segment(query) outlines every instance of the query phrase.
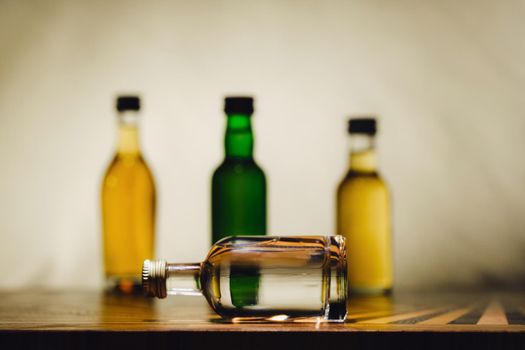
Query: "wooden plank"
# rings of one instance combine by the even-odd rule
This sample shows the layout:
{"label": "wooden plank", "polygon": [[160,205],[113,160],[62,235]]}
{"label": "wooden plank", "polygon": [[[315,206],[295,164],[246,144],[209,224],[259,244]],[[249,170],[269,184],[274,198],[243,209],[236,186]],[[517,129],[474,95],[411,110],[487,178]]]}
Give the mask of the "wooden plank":
{"label": "wooden plank", "polygon": [[440,310],[442,308],[431,308],[418,311],[404,313],[396,315],[367,320],[361,321],[356,323],[377,324],[385,324],[403,320],[411,318],[423,316],[424,315],[433,313]]}
{"label": "wooden plank", "polygon": [[508,321],[503,308],[501,304],[498,299],[493,299],[481,317],[477,324],[480,325],[508,325]]}
{"label": "wooden plank", "polygon": [[419,323],[421,325],[445,325],[455,320],[468,313],[472,309],[467,307],[468,308],[461,308],[450,311],[432,318],[426,320]]}
{"label": "wooden plank", "polygon": [[370,319],[380,317],[388,316],[392,314],[392,311],[374,311],[372,312],[363,312],[354,314],[350,312],[347,317],[348,322],[349,321],[363,319]]}

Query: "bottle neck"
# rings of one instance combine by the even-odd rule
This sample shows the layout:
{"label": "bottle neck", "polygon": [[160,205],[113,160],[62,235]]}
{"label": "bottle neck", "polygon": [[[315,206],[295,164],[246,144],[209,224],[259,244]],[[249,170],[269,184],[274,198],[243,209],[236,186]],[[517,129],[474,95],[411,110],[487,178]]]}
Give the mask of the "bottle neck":
{"label": "bottle neck", "polygon": [[350,157],[349,161],[350,165],[350,171],[365,173],[373,173],[377,171],[377,159],[375,149],[375,140],[373,135],[365,134],[352,134],[350,138],[351,145],[350,148]]}
{"label": "bottle neck", "polygon": [[239,158],[252,159],[253,155],[253,135],[251,125],[251,116],[243,114],[232,114],[227,116],[227,127],[225,137],[225,150],[226,158]]}
{"label": "bottle neck", "polygon": [[200,263],[179,264],[173,263],[166,263],[166,290],[168,295],[202,295],[200,283],[200,274],[201,270]]}
{"label": "bottle neck", "polygon": [[142,275],[144,292],[148,295],[160,298],[164,298],[168,295],[202,295],[200,281],[201,264],[197,263],[183,264],[169,263],[164,260],[145,260],[143,266]]}
{"label": "bottle neck", "polygon": [[120,155],[135,155],[140,153],[140,149],[138,131],[138,112],[134,111],[126,111],[118,113],[118,134],[117,153]]}

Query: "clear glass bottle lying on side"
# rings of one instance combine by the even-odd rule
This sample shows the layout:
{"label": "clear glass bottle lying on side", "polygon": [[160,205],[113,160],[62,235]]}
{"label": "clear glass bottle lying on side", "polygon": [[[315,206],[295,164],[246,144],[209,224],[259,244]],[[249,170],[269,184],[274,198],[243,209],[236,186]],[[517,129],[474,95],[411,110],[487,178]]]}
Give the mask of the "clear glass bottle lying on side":
{"label": "clear glass bottle lying on side", "polygon": [[[221,316],[234,322],[263,320],[276,321],[290,321],[307,319],[343,322],[346,317],[346,300],[347,296],[345,239],[341,236],[306,236],[284,237],[252,236],[237,236],[224,238],[213,245],[206,259],[202,263],[188,264],[175,264],[160,260],[155,261],[145,260],[143,267],[143,285],[146,295],[164,298],[168,295],[203,295],[214,310]],[[249,280],[254,278],[252,271],[256,271],[259,284],[254,304],[239,306],[232,302],[243,290],[230,288],[231,278]],[[248,289],[247,293],[253,293],[253,289]]]}

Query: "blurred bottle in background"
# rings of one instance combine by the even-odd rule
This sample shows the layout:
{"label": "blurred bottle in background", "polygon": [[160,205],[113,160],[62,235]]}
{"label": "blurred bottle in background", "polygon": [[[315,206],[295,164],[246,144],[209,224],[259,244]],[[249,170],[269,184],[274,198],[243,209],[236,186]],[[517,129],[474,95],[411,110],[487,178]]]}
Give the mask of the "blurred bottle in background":
{"label": "blurred bottle in background", "polygon": [[227,115],[227,125],[225,137],[225,157],[223,163],[214,171],[212,179],[212,244],[224,237],[236,235],[266,235],[266,181],[264,172],[256,163],[253,157],[253,135],[251,125],[251,116],[254,110],[252,97],[226,97],[224,110]]}
{"label": "blurred bottle in background", "polygon": [[372,118],[354,118],[349,120],[348,131],[351,136],[351,146],[349,170],[340,184],[337,191],[337,233],[347,238],[348,282],[350,293],[373,295],[390,293],[393,285],[393,273],[390,199],[387,186],[378,173],[377,161],[374,143],[374,139],[376,132],[376,120]]}
{"label": "blurred bottle in background", "polygon": [[[251,125],[251,116],[254,111],[252,97],[226,97],[224,110],[227,116],[227,124],[225,138],[225,157],[223,162],[214,172],[212,178],[212,244],[225,237],[240,235],[266,235],[266,181],[264,172],[256,163],[253,157],[253,135]],[[238,307],[257,305],[257,301],[260,278],[257,268],[238,266],[231,269],[230,286],[233,304]]]}
{"label": "blurred bottle in background", "polygon": [[101,198],[102,210],[105,272],[108,289],[127,294],[141,291],[141,265],[143,261],[154,257],[154,238],[156,195],[153,176],[140,151],[138,132],[138,122],[140,107],[140,99],[136,96],[119,96],[117,100],[116,108],[118,112],[118,140],[116,153],[105,174],[102,186]]}

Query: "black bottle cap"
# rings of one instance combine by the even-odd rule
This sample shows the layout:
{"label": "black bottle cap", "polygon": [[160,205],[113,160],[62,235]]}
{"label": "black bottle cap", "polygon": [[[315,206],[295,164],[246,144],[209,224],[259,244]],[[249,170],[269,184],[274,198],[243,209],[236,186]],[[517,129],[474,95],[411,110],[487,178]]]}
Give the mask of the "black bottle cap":
{"label": "black bottle cap", "polygon": [[359,133],[364,134],[375,135],[377,131],[377,123],[375,118],[371,117],[357,117],[355,118],[351,118],[348,122],[348,132],[351,134],[355,134]]}
{"label": "black bottle cap", "polygon": [[253,114],[254,110],[253,103],[253,97],[235,96],[230,97],[226,97],[225,100],[224,112],[229,115],[230,114],[245,114],[249,115]]}
{"label": "black bottle cap", "polygon": [[134,95],[122,95],[117,97],[116,106],[116,108],[119,112],[131,110],[132,111],[136,111],[140,110],[140,99],[138,96]]}

